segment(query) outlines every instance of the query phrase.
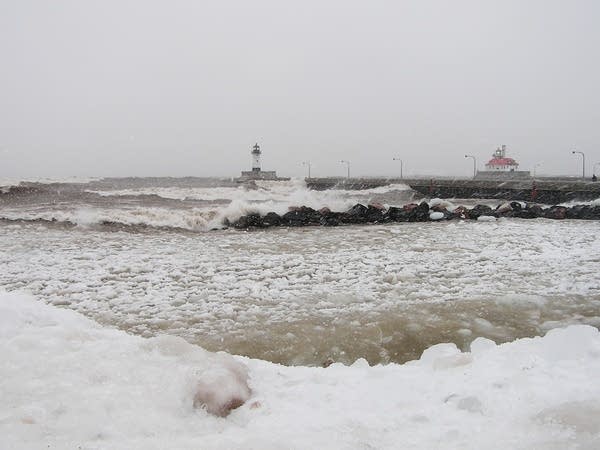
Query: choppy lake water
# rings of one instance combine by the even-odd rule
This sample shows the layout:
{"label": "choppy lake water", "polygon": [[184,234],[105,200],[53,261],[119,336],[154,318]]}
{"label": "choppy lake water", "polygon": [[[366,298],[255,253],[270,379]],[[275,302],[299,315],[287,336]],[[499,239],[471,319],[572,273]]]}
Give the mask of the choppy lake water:
{"label": "choppy lake water", "polygon": [[[571,323],[585,323],[600,327],[600,242],[597,222],[505,219],[494,222],[399,223],[365,226],[281,228],[256,231],[216,230],[221,220],[254,210],[284,212],[291,205],[344,209],[358,202],[378,201],[388,205],[402,205],[415,196],[405,185],[358,192],[335,191],[311,192],[299,181],[266,184],[250,191],[221,180],[208,185],[197,180],[129,180],[116,182],[98,181],[80,185],[43,185],[40,191],[3,199],[0,208],[0,288],[29,291],[44,301],[77,310],[94,319],[145,336],[167,333],[179,335],[210,350],[221,350],[287,364],[320,365],[328,361],[352,362],[363,356],[371,363],[401,362],[418,357],[424,348],[436,343],[453,341],[463,349],[479,335],[501,342],[544,333],[549,329]],[[31,222],[40,218],[54,222]]]}

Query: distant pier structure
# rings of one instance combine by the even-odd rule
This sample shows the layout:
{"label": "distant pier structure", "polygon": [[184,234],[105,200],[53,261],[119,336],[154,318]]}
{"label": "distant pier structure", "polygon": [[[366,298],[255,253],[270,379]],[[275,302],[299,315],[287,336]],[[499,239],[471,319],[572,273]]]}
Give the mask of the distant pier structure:
{"label": "distant pier structure", "polygon": [[506,155],[506,145],[502,145],[496,149],[491,158],[485,166],[486,170],[477,172],[475,179],[529,179],[531,176],[529,171],[518,171],[519,164],[516,160]]}
{"label": "distant pier structure", "polygon": [[283,181],[289,180],[289,178],[283,178],[277,176],[276,171],[263,171],[261,168],[261,158],[262,152],[258,143],[254,143],[256,144],[252,147],[251,154],[252,162],[251,171],[242,171],[240,176],[235,180],[239,182],[244,182],[256,180],[260,180]]}

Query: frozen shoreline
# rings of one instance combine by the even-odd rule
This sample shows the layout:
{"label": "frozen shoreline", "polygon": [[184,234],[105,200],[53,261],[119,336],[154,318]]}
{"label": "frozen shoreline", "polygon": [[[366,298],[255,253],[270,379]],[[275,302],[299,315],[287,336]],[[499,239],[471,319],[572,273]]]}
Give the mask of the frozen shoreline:
{"label": "frozen shoreline", "polygon": [[550,331],[544,338],[522,339],[498,346],[482,337],[473,342],[470,352],[461,353],[453,344],[440,344],[428,349],[417,362],[369,367],[363,359],[350,366],[334,364],[328,368],[290,367],[235,356],[238,362],[248,367],[253,394],[247,403],[222,420],[192,406],[193,387],[213,356],[179,339],[141,338],[100,326],[74,312],[55,308],[25,295],[1,293],[0,298],[0,376],[3,381],[0,385],[0,433],[3,437],[2,448],[170,449],[232,449],[325,448],[342,449],[377,448],[520,449],[597,448],[600,441],[600,382],[600,333],[591,326],[575,326]]}

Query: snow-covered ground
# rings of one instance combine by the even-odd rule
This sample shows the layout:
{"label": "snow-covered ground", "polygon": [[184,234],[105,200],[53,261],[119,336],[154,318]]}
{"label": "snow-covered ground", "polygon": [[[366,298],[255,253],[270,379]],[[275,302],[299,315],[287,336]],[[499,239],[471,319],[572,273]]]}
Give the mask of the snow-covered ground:
{"label": "snow-covered ground", "polygon": [[[0,293],[0,449],[40,449],[309,449],[596,449],[600,447],[600,334],[596,328],[581,325],[552,330],[543,337],[519,340],[498,346],[482,337],[472,342],[470,352],[461,352],[453,344],[440,344],[426,350],[417,362],[370,367],[363,359],[348,367],[336,363],[327,368],[286,367],[258,360],[211,354],[176,337],[141,338],[100,326],[74,312],[50,306],[23,294]],[[223,419],[193,406],[198,386],[208,383],[217,395],[239,394],[240,383],[230,371],[244,372],[246,366],[251,393],[245,404]]]}

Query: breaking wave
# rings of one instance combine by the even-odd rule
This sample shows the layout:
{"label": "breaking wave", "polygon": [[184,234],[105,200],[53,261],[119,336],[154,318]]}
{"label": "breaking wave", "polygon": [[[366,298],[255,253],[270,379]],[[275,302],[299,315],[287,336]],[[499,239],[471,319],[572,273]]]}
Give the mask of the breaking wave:
{"label": "breaking wave", "polygon": [[12,186],[18,186],[22,184],[32,183],[33,184],[87,184],[93,182],[101,181],[105,178],[99,177],[85,177],[72,176],[68,177],[34,177],[12,178],[0,178],[0,188],[4,187],[8,188]]}
{"label": "breaking wave", "polygon": [[327,207],[335,211],[345,211],[357,203],[379,202],[385,204],[403,204],[413,199],[414,193],[407,185],[394,185],[359,191],[335,190],[319,191],[308,189],[303,179],[295,179],[285,182],[260,181],[249,185],[221,186],[143,186],[112,190],[97,190],[88,188],[99,184],[83,185],[44,185],[35,183],[9,187],[0,195],[0,205],[5,205],[0,214],[0,220],[7,222],[38,223],[57,225],[87,227],[100,227],[136,231],[144,229],[167,229],[199,232],[222,228],[224,223],[235,221],[244,215],[255,213],[266,214],[271,211],[281,215],[294,207],[306,206],[316,209]]}
{"label": "breaking wave", "polygon": [[39,223],[47,225],[53,225],[71,227],[75,227],[121,229],[132,231],[139,231],[145,229],[149,229],[200,231],[207,231],[212,228],[220,227],[214,220],[217,211],[203,210],[179,210],[155,208],[139,208],[134,210],[107,210],[81,209],[73,211],[53,211],[13,214],[4,212],[0,220],[5,222],[26,223]]}
{"label": "breaking wave", "polygon": [[289,181],[259,181],[255,183],[236,186],[210,187],[182,187],[178,186],[162,187],[148,187],[113,190],[88,190],[102,196],[110,196],[114,197],[127,196],[157,195],[164,198],[183,200],[242,200],[252,202],[263,202],[267,201],[282,202],[290,201],[298,203],[303,202],[335,203],[341,198],[358,196],[362,197],[380,194],[387,194],[399,191],[413,191],[406,185],[398,184],[363,190],[359,192],[333,189],[325,191],[316,191],[308,189],[303,179],[293,179]]}

